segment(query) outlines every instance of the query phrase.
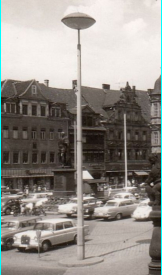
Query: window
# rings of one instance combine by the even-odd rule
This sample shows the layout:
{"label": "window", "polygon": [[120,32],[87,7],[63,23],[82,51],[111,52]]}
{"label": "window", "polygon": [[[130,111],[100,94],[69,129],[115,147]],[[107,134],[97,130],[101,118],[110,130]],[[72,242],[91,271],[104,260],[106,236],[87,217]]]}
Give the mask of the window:
{"label": "window", "polygon": [[127,139],[130,140],[131,140],[131,131],[129,129],[127,132]]}
{"label": "window", "polygon": [[57,223],[56,226],[56,230],[63,230],[63,223]]}
{"label": "window", "polygon": [[146,136],[146,131],[143,131],[143,141],[146,141],[147,137],[146,139],[147,134]]}
{"label": "window", "polygon": [[18,164],[19,162],[19,153],[18,152],[14,152],[13,155],[13,164]]}
{"label": "window", "polygon": [[155,132],[153,132],[153,143],[154,145],[158,145],[159,143],[159,135],[157,131]]}
{"label": "window", "polygon": [[32,163],[35,164],[37,163],[37,153],[33,152],[35,153],[32,153]]}
{"label": "window", "polygon": [[142,152],[142,157],[145,161],[147,158],[147,152],[148,151],[144,150]]}
{"label": "window", "polygon": [[62,129],[58,129],[58,138],[62,138],[63,129],[62,131]]}
{"label": "window", "polygon": [[74,227],[73,226],[72,222],[68,221],[69,222],[64,222],[64,228],[66,229]]}
{"label": "window", "polygon": [[23,104],[22,107],[22,114],[24,115],[28,115],[28,105],[27,104]]}
{"label": "window", "polygon": [[23,127],[22,134],[22,138],[24,139],[28,139],[28,132],[26,127]]}
{"label": "window", "polygon": [[139,132],[137,130],[135,133],[135,140],[138,141],[139,139]]}
{"label": "window", "polygon": [[123,151],[124,150],[120,149],[118,151],[118,159],[121,160],[122,160],[122,157]]}
{"label": "window", "polygon": [[139,113],[135,112],[135,121],[138,121],[138,114]]}
{"label": "window", "polygon": [[41,163],[44,163],[42,164],[46,163],[46,152],[42,152],[41,155]]}
{"label": "window", "polygon": [[45,140],[46,136],[46,130],[45,129],[41,129],[41,139],[44,140]]}
{"label": "window", "polygon": [[111,140],[114,139],[114,131],[112,130],[110,130],[110,134],[109,132],[110,138]]}
{"label": "window", "polygon": [[136,149],[135,152],[135,159],[138,160],[140,155],[140,153],[139,149]]}
{"label": "window", "polygon": [[113,160],[114,156],[114,150],[112,149],[110,149],[109,153],[110,151],[110,160]]}
{"label": "window", "polygon": [[55,161],[55,153],[54,152],[50,152],[50,163],[54,163]]}
{"label": "window", "polygon": [[45,116],[46,114],[46,106],[41,106],[41,116]]}
{"label": "window", "polygon": [[37,149],[37,143],[34,142],[33,145],[33,149]]}
{"label": "window", "polygon": [[3,152],[3,162],[4,164],[8,164],[10,161],[9,156],[9,152],[5,151],[7,152]]}
{"label": "window", "polygon": [[158,103],[153,103],[153,116],[156,117],[160,114],[159,113]]}
{"label": "window", "polygon": [[131,150],[129,149],[127,151],[127,155],[129,161],[131,158]]}
{"label": "window", "polygon": [[9,131],[8,126],[4,126],[3,129],[3,138],[9,138]]}
{"label": "window", "polygon": [[6,112],[9,113],[16,113],[16,104],[14,103],[6,103]]}
{"label": "window", "polygon": [[118,112],[118,119],[121,120],[122,118],[122,111],[120,109]]}
{"label": "window", "polygon": [[37,93],[37,86],[36,85],[32,85],[32,95],[36,95]]}
{"label": "window", "polygon": [[119,131],[118,134],[118,139],[121,140],[122,138],[122,131]]}
{"label": "window", "polygon": [[89,116],[83,116],[82,119],[82,125],[85,126],[93,126],[93,117]]}
{"label": "window", "polygon": [[61,117],[61,108],[59,107],[52,107],[51,111],[51,115],[54,117]]}
{"label": "window", "polygon": [[14,139],[18,139],[18,127],[13,127],[13,137]]}
{"label": "window", "polygon": [[130,112],[128,110],[126,116],[128,121],[129,119],[130,121],[131,117]]}
{"label": "window", "polygon": [[37,105],[32,105],[32,116],[37,116]]}
{"label": "window", "polygon": [[37,133],[35,128],[33,128],[32,131],[31,135],[32,133],[32,139],[36,139],[37,137]]}
{"label": "window", "polygon": [[28,154],[29,153],[25,152],[23,154],[23,164],[27,164],[28,162]]}
{"label": "window", "polygon": [[49,138],[50,140],[54,140],[54,129],[50,129],[50,133],[48,134],[50,134]]}

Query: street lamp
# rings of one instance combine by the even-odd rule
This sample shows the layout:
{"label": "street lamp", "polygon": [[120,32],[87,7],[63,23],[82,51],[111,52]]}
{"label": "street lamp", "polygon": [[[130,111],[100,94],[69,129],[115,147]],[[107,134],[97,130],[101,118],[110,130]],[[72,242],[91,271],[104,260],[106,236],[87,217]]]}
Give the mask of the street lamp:
{"label": "street lamp", "polygon": [[82,169],[82,118],[81,97],[81,53],[80,34],[80,30],[86,29],[92,26],[96,21],[91,17],[85,14],[81,13],[73,13],[66,16],[61,20],[64,24],[70,28],[78,30],[78,35],[77,56],[77,189],[78,207],[78,211],[77,238],[77,252],[78,260],[83,260],[85,257],[84,230],[83,207],[83,190]]}
{"label": "street lamp", "polygon": [[126,110],[124,107],[124,153],[125,167],[125,188],[127,188],[127,181],[128,177],[127,166],[127,132],[126,117]]}

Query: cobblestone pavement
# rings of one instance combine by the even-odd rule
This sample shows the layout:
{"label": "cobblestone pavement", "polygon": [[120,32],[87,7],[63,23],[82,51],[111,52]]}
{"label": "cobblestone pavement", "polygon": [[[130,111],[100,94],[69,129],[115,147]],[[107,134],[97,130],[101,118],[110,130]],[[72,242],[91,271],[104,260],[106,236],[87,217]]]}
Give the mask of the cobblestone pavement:
{"label": "cobblestone pavement", "polygon": [[[86,258],[91,257],[101,257],[105,260],[103,262],[92,266],[82,267],[65,268],[65,275],[116,275],[148,275],[148,265],[150,261],[149,250],[149,246],[153,227],[152,222],[134,222],[131,218],[118,221],[111,221],[107,222],[103,221],[91,221],[91,234],[86,237],[85,250],[85,254]],[[48,267],[58,268],[62,268],[59,264],[59,260],[70,258],[77,254],[77,246],[73,245],[64,245],[45,253],[42,252],[39,259],[37,253],[20,253],[16,251],[12,251],[12,258],[15,254],[15,265],[28,265],[30,260],[30,266],[38,265],[44,267]],[[4,252],[4,255],[2,252],[2,265],[7,263],[7,259],[11,252]]]}

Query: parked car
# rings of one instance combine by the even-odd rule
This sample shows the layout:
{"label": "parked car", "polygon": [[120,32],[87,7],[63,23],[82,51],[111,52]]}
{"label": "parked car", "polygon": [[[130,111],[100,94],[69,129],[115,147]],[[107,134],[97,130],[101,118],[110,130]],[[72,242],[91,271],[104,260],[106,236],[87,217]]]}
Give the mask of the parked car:
{"label": "parked car", "polygon": [[136,220],[149,220],[149,215],[152,210],[152,207],[147,204],[151,201],[148,199],[144,199],[146,200],[141,201],[137,208],[136,209],[132,214],[132,218],[134,218]]}
{"label": "parked car", "polygon": [[17,218],[7,219],[1,221],[1,247],[6,249],[10,249],[12,246],[13,242],[13,238],[14,234],[19,232],[23,232],[29,229],[33,229],[34,224],[42,218],[38,217],[15,217]]}
{"label": "parked car", "polygon": [[117,199],[109,200],[104,206],[96,208],[95,207],[94,213],[94,217],[97,218],[103,218],[104,220],[113,219],[119,220],[124,217],[131,216],[131,215],[136,208],[138,206],[132,200],[128,199],[127,199],[115,198]]}
{"label": "parked car", "polygon": [[42,203],[42,204],[48,201],[48,199],[49,193],[47,196],[47,193],[29,193],[29,195],[25,198],[21,200],[23,203],[30,203],[30,202],[34,203],[38,201],[41,201]]}
{"label": "parked car", "polygon": [[[96,199],[96,198],[88,196],[84,196],[86,197],[83,197],[83,201],[84,217],[92,218],[93,216],[95,207],[98,207],[99,205],[99,200]],[[77,198],[72,198],[68,203],[61,205],[58,206],[58,213],[61,214],[65,214],[68,216],[66,217],[76,216],[77,214],[77,207],[78,201],[77,203]],[[100,202],[101,204],[101,201]]]}
{"label": "parked car", "polygon": [[1,198],[1,215],[10,215],[13,210],[14,209],[16,205],[16,201],[20,199],[13,198],[9,198],[7,197],[5,198]]}
{"label": "parked car", "polygon": [[137,202],[137,200],[135,196],[131,193],[127,192],[120,192],[122,193],[118,193],[113,196],[114,199],[118,198],[125,199],[129,199],[133,201],[133,202]]}
{"label": "parked car", "polygon": [[[31,230],[21,233],[16,234],[15,233],[13,246],[18,248],[18,250],[22,252],[28,249],[32,249],[33,248],[38,249],[38,243],[37,232],[40,232],[40,247],[43,252],[45,252],[51,248],[52,246],[73,241],[77,244],[77,227],[74,222],[73,220],[67,219],[48,219],[46,220],[37,222],[35,225],[33,230]],[[84,225],[84,235],[88,235],[89,233],[89,227],[88,225]]]}

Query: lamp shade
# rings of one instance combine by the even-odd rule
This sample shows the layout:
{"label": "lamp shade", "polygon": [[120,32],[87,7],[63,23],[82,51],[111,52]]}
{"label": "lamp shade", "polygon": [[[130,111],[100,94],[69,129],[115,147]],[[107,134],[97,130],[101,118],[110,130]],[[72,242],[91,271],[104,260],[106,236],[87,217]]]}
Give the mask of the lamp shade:
{"label": "lamp shade", "polygon": [[73,13],[71,14],[70,14],[66,16],[61,20],[64,24],[70,28],[79,30],[86,29],[92,26],[96,21],[91,17],[90,16],[83,13]]}

